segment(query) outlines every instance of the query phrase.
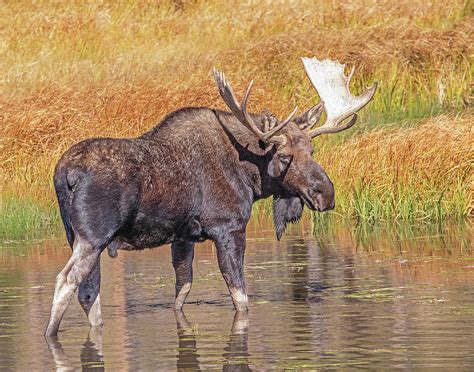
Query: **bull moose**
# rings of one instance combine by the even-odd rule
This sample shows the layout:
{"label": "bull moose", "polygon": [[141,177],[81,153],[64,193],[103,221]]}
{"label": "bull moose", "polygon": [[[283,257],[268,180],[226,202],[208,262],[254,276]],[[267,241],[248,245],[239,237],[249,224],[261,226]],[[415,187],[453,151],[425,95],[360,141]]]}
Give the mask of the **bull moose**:
{"label": "bull moose", "polygon": [[[322,134],[340,132],[353,126],[357,119],[357,112],[371,100],[376,90],[376,83],[359,96],[352,96],[348,87],[354,70],[346,77],[343,65],[333,61],[313,58],[302,58],[307,75],[319,94],[321,102],[295,118],[297,108],[281,123],[268,111],[258,114],[248,113],[247,104],[253,82],[249,86],[240,105],[224,74],[215,69],[213,73],[220,94],[231,112],[203,107],[183,108],[169,114],[163,121],[140,137],[123,139],[107,138],[93,138],[78,143],[64,153],[55,169],[54,184],[67,239],[72,249],[72,256],[57,277],[49,322],[45,336],[57,336],[60,322],[71,299],[78,288],[78,299],[92,326],[102,325],[100,301],[100,255],[107,248],[110,255],[115,256],[118,250],[139,250],[171,243],[172,261],[176,276],[175,310],[181,310],[192,284],[194,244],[209,239],[215,242],[219,267],[227,285],[236,310],[244,313],[248,308],[243,266],[246,238],[246,227],[251,215],[252,204],[261,198],[273,197],[273,216],[277,238],[281,238],[287,224],[299,220],[305,204],[310,210],[322,212],[334,208],[334,186],[323,168],[313,160],[312,139]],[[314,128],[324,109],[326,113],[326,121],[321,127]]]}

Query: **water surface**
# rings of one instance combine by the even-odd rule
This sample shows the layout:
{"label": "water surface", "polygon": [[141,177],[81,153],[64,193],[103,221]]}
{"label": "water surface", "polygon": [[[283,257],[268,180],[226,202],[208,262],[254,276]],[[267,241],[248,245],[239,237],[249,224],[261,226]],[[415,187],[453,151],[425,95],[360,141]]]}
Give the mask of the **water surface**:
{"label": "water surface", "polygon": [[292,228],[280,243],[276,241],[269,221],[254,221],[248,230],[246,261],[246,274],[251,310],[248,317],[235,317],[227,289],[218,269],[215,250],[211,243],[197,245],[194,267],[195,279],[183,316],[176,317],[171,309],[174,292],[174,277],[169,246],[141,252],[120,252],[116,260],[103,255],[101,296],[105,326],[102,332],[90,332],[86,318],[76,300],[70,306],[61,325],[58,344],[50,351],[42,335],[48,319],[55,277],[70,256],[63,235],[38,240],[2,241],[0,248],[0,370],[77,369],[102,368],[130,370],[182,369],[199,370],[297,369],[331,367],[397,367],[410,368],[435,367],[472,369],[474,362],[474,252],[471,246],[472,231],[469,226],[355,226],[340,224],[319,227],[316,233],[308,221]]}

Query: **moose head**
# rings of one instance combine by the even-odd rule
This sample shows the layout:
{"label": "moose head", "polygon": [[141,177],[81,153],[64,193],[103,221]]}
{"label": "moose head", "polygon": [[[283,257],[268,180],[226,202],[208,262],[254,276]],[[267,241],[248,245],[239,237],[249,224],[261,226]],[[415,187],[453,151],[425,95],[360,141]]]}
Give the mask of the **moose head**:
{"label": "moose head", "polygon": [[[303,65],[312,84],[321,98],[320,102],[295,118],[297,108],[284,120],[280,122],[269,112],[262,114],[260,123],[247,110],[247,103],[253,84],[252,79],[240,105],[237,100],[233,90],[223,73],[214,68],[214,77],[221,96],[226,104],[239,121],[249,129],[267,148],[268,160],[266,170],[268,174],[280,187],[281,191],[274,195],[273,214],[278,240],[282,235],[288,222],[294,222],[300,218],[305,204],[311,210],[320,212],[333,209],[335,205],[334,186],[324,169],[313,158],[313,151],[312,139],[322,134],[338,133],[353,126],[357,120],[357,112],[365,106],[373,97],[377,87],[376,83],[359,96],[352,95],[349,88],[354,68],[347,77],[344,73],[345,65],[329,60],[320,61],[315,58],[302,58]],[[322,126],[316,127],[324,110],[326,114],[326,121]]]}

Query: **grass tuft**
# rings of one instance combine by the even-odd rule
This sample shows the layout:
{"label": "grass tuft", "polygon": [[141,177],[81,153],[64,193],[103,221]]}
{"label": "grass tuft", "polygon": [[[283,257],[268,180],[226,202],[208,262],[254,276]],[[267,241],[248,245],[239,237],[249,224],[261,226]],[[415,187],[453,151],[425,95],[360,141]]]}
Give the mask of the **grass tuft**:
{"label": "grass tuft", "polygon": [[0,210],[0,238],[19,239],[32,238],[46,231],[57,231],[60,222],[59,211],[54,202],[42,203],[36,199],[29,196],[20,198],[9,195],[1,195]]}

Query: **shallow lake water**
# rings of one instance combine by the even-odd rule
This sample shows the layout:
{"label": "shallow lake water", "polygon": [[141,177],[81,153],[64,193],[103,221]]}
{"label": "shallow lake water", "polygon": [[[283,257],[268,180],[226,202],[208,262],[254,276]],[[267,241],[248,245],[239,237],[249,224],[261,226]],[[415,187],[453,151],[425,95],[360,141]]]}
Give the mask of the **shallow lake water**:
{"label": "shallow lake water", "polygon": [[49,314],[55,277],[70,256],[63,234],[42,239],[19,241],[4,240],[0,246],[0,370],[102,369],[121,370],[222,370],[307,369],[353,367],[373,368],[388,367],[417,368],[435,367],[472,369],[474,365],[474,256],[471,228],[468,224],[412,227],[393,224],[381,226],[333,224],[319,226],[316,231],[308,220],[290,228],[281,242],[276,242],[270,221],[262,220],[249,224],[245,267],[250,303],[249,317],[235,317],[227,289],[218,269],[215,248],[209,242],[197,245],[194,266],[194,284],[182,316],[176,317],[171,309],[174,293],[174,277],[169,246],[138,252],[119,252],[117,259],[102,255],[102,286],[101,295],[104,324],[102,332],[90,330],[85,316],[76,299],[71,303],[61,325],[58,344],[51,351],[42,336]]}

